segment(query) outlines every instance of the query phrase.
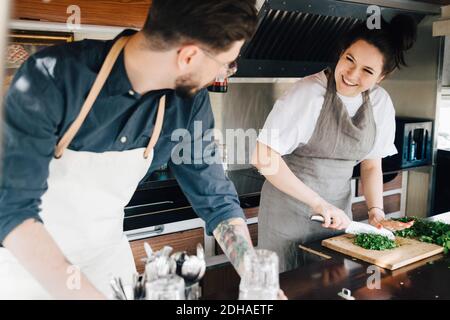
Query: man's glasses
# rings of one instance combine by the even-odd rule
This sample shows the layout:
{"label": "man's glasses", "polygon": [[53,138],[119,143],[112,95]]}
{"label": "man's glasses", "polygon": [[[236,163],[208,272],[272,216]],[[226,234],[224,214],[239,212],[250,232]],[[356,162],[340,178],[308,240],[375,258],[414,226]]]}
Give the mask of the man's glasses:
{"label": "man's glasses", "polygon": [[226,69],[226,78],[228,78],[234,75],[238,70],[238,65],[236,61],[234,61],[230,63],[224,63],[218,60],[210,53],[205,49],[201,48],[200,48],[205,54],[207,56]]}

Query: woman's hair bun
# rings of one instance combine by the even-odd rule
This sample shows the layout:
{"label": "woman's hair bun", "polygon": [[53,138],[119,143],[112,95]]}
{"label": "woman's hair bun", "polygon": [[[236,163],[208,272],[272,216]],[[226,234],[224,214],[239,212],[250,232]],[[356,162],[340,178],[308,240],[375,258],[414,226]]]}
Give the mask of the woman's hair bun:
{"label": "woman's hair bun", "polygon": [[413,47],[417,37],[417,24],[415,19],[411,16],[404,14],[398,14],[392,18],[389,23],[383,17],[381,20],[381,28],[369,29],[365,21],[355,25],[346,35],[341,43],[341,54],[354,43],[359,40],[363,40],[379,49],[384,58],[383,75],[391,74],[395,69],[399,69],[403,66],[407,66],[405,59],[405,52]]}
{"label": "woman's hair bun", "polygon": [[417,24],[414,18],[408,15],[402,14],[398,14],[390,21],[390,25],[389,30],[393,38],[394,43],[397,47],[397,51],[405,51],[411,49],[415,42],[417,38]]}

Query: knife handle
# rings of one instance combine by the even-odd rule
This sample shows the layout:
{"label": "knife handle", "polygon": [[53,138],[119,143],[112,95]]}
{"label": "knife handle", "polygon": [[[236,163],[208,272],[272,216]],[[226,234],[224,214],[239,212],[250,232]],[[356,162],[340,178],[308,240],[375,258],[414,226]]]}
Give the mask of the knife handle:
{"label": "knife handle", "polygon": [[320,215],[312,215],[310,218],[311,221],[314,221],[324,223],[325,221],[324,217]]}

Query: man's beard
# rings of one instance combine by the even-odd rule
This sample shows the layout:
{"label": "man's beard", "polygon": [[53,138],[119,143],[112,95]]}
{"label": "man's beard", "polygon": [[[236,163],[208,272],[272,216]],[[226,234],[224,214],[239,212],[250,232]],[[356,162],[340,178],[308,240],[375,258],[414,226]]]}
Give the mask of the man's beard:
{"label": "man's beard", "polygon": [[184,76],[180,77],[176,80],[175,91],[176,94],[183,99],[189,99],[194,97],[202,87],[198,82],[192,79],[192,74],[191,74]]}

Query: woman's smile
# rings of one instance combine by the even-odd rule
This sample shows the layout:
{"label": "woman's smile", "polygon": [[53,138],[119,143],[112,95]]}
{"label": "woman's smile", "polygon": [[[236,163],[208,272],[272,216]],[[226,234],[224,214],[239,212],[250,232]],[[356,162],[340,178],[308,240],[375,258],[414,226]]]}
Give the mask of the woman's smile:
{"label": "woman's smile", "polygon": [[358,85],[359,84],[355,82],[347,79],[343,76],[342,77],[342,81],[346,86],[353,87],[357,87]]}

